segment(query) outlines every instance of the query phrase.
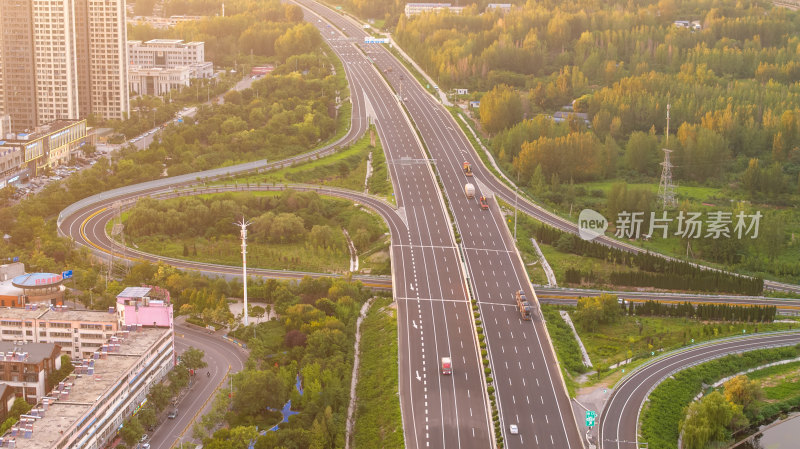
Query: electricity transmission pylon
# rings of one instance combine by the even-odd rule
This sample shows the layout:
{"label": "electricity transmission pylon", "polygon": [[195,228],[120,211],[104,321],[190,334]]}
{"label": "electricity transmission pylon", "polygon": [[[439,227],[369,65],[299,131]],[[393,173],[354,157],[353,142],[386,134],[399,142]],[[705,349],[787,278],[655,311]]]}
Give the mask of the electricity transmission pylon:
{"label": "electricity transmission pylon", "polygon": [[[662,169],[658,192],[659,200],[662,202],[662,209],[673,208],[677,205],[676,190],[677,186],[673,183],[672,176],[672,166],[670,159],[670,153],[673,151],[664,147],[664,161],[661,163]],[[667,108],[667,117],[666,140],[665,146],[668,146],[670,112],[670,106],[668,103]]]}

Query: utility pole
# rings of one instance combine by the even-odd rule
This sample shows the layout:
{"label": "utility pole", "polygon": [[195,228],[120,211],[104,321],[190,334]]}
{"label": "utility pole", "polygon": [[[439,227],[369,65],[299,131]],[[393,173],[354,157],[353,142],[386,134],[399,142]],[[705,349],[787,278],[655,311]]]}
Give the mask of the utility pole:
{"label": "utility pole", "polygon": [[241,228],[240,233],[241,239],[242,241],[241,246],[243,273],[243,282],[244,316],[243,322],[246,327],[248,324],[248,311],[247,288],[246,253],[247,228],[251,223],[250,221],[246,221],[242,216],[241,222],[233,223]]}

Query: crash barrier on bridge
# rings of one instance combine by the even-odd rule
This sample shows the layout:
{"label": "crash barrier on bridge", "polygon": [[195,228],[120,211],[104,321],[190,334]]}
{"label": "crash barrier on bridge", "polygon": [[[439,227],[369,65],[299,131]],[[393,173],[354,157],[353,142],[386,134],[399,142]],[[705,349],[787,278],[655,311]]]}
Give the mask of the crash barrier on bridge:
{"label": "crash barrier on bridge", "polygon": [[155,180],[118,188],[90,196],[67,206],[59,215],[57,223],[59,228],[65,218],[88,206],[98,203],[107,202],[121,196],[162,188],[174,187],[201,182],[205,180],[210,180],[264,169],[279,163],[268,164],[266,159],[252,162],[182,175]]}
{"label": "crash barrier on bridge", "polygon": [[296,163],[315,159],[332,154],[350,141],[361,136],[358,134],[350,136],[356,116],[353,116],[347,133],[336,141],[312,151],[268,164],[267,159],[229,166],[160,179],[118,188],[90,196],[68,206],[60,212],[57,222],[59,233],[61,224],[65,218],[88,206],[101,202],[107,202],[123,195],[161,188],[183,186],[245,173],[288,167]]}

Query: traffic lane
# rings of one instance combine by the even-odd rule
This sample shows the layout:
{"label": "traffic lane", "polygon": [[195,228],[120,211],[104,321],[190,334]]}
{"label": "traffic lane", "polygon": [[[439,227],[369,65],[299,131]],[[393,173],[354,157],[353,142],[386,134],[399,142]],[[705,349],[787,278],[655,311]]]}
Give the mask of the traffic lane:
{"label": "traffic lane", "polygon": [[[481,309],[484,322],[495,322],[493,330],[486,333],[487,340],[492,347],[491,355],[495,387],[498,392],[498,403],[503,411],[506,446],[510,448],[539,447],[568,448],[572,447],[565,433],[561,430],[565,425],[564,419],[558,404],[546,361],[534,337],[536,330],[532,321],[523,321],[515,306],[508,305],[482,304]],[[519,435],[511,435],[508,431],[509,424],[518,424]]]}
{"label": "traffic lane", "polygon": [[[239,348],[228,342],[185,326],[175,325],[175,342],[176,352],[181,354],[190,347],[194,347],[205,352],[204,359],[209,366],[197,374],[192,380],[195,384],[187,395],[176,406],[179,415],[174,419],[167,419],[154,431],[149,441],[152,449],[168,449],[174,446],[181,434],[192,422],[196,414],[208,400],[208,406],[201,412],[201,416],[207,412],[213,401],[208,399],[214,395],[218,387],[225,377],[230,365],[231,373],[239,372],[243,367],[247,356]],[[210,372],[212,376],[205,376],[204,371]],[[173,406],[169,404],[168,409]]]}
{"label": "traffic lane", "polygon": [[[513,246],[513,241],[503,225],[496,223],[484,231],[489,235],[499,235],[498,243],[502,243],[503,248],[510,252],[504,253],[496,252],[494,260],[506,260],[512,269],[506,280],[507,285],[513,282],[524,289],[529,297],[533,298],[533,292],[527,280],[527,276],[524,272],[524,267],[518,266],[520,262],[515,253],[512,257],[509,248]],[[567,406],[569,402],[561,384],[557,385],[552,382],[553,374],[549,371],[551,366],[558,366],[551,350],[545,351],[541,345],[546,343],[549,347],[549,340],[543,343],[540,339],[538,342],[541,355],[548,369],[548,385],[553,393],[551,399],[552,403],[548,405],[559,412],[559,416],[563,416],[565,411],[561,410]],[[562,427],[563,431],[560,437],[553,436],[552,441],[556,444],[563,446],[580,445],[580,435],[573,420],[567,420]],[[439,154],[446,154],[447,148],[443,148],[434,142],[429,142],[425,139],[430,151],[437,160],[442,159]],[[484,280],[484,286],[476,285],[476,292],[480,304],[482,287],[489,290],[488,282]],[[507,396],[507,389],[501,383],[496,386],[500,396]],[[501,403],[502,417],[506,419],[510,419],[510,414]],[[467,263],[474,272],[473,263],[468,256]],[[491,322],[486,325],[487,332],[492,332]],[[423,134],[424,139],[432,132],[438,131],[431,128],[429,133]],[[495,279],[495,289],[499,288],[499,279]],[[560,381],[560,372],[555,372],[555,378]],[[470,219],[470,214],[463,211],[466,219]],[[456,211],[457,221],[459,218],[459,211]],[[546,331],[542,327],[542,333]],[[490,349],[493,353],[498,352]],[[507,426],[503,425],[504,431]],[[477,278],[473,276],[473,281]]]}
{"label": "traffic lane", "polygon": [[800,332],[780,335],[768,335],[745,338],[715,344],[699,346],[658,360],[646,367],[635,372],[626,378],[614,390],[606,406],[600,416],[600,435],[602,447],[619,449],[638,448],[636,444],[639,412],[651,388],[674,372],[707,360],[735,353],[778,346],[788,346],[800,343]]}

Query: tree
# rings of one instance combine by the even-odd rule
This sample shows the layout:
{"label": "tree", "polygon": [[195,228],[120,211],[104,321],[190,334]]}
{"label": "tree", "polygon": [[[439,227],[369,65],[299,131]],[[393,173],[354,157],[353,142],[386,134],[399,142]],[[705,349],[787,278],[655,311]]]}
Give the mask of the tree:
{"label": "tree", "polygon": [[283,383],[274,371],[254,370],[248,370],[237,374],[233,381],[236,390],[233,400],[233,407],[240,413],[244,415],[256,415],[264,412],[265,407],[280,408],[287,402],[289,394],[289,386]]}
{"label": "tree", "polygon": [[536,196],[542,195],[546,189],[546,182],[544,174],[543,175],[541,164],[537,164],[536,168],[530,180],[529,184],[532,189],[532,193]]}
{"label": "tree", "polygon": [[123,426],[119,433],[123,440],[127,445],[132,446],[138,443],[141,437],[144,433],[144,429],[136,416],[134,416],[124,422]]}
{"label": "tree", "polygon": [[493,134],[510,127],[519,122],[522,118],[522,103],[518,93],[514,89],[507,85],[502,84],[496,86],[481,98],[480,113],[481,124],[488,133]]}
{"label": "tree", "polygon": [[146,428],[156,425],[158,421],[153,407],[149,406],[144,406],[137,414],[138,419],[142,426]]}
{"label": "tree", "polygon": [[260,318],[264,316],[266,311],[267,310],[263,307],[255,305],[256,306],[250,306],[249,310],[249,314],[255,318]]}
{"label": "tree", "polygon": [[638,131],[632,133],[625,147],[625,163],[628,168],[642,174],[649,175],[653,175],[658,167],[657,163],[658,155],[658,140],[655,135]]}
{"label": "tree", "polygon": [[725,398],[730,402],[738,405],[747,410],[753,402],[759,400],[763,394],[758,382],[751,380],[746,375],[740,375],[731,379],[723,384]]}
{"label": "tree", "polygon": [[168,405],[172,395],[168,387],[162,383],[158,383],[153,386],[147,396],[149,402],[154,406],[156,411],[160,412]]}
{"label": "tree", "polygon": [[714,391],[700,400],[689,405],[686,410],[685,417],[681,422],[679,428],[682,438],[684,449],[703,449],[709,447],[712,442],[722,442],[727,439],[730,429],[736,429],[746,424],[747,420],[742,413],[742,407],[728,402],[720,392]]}
{"label": "tree", "polygon": [[204,358],[204,351],[197,349],[193,347],[190,347],[181,354],[181,364],[187,368],[191,370],[195,370],[206,367],[207,363],[203,360]]}

